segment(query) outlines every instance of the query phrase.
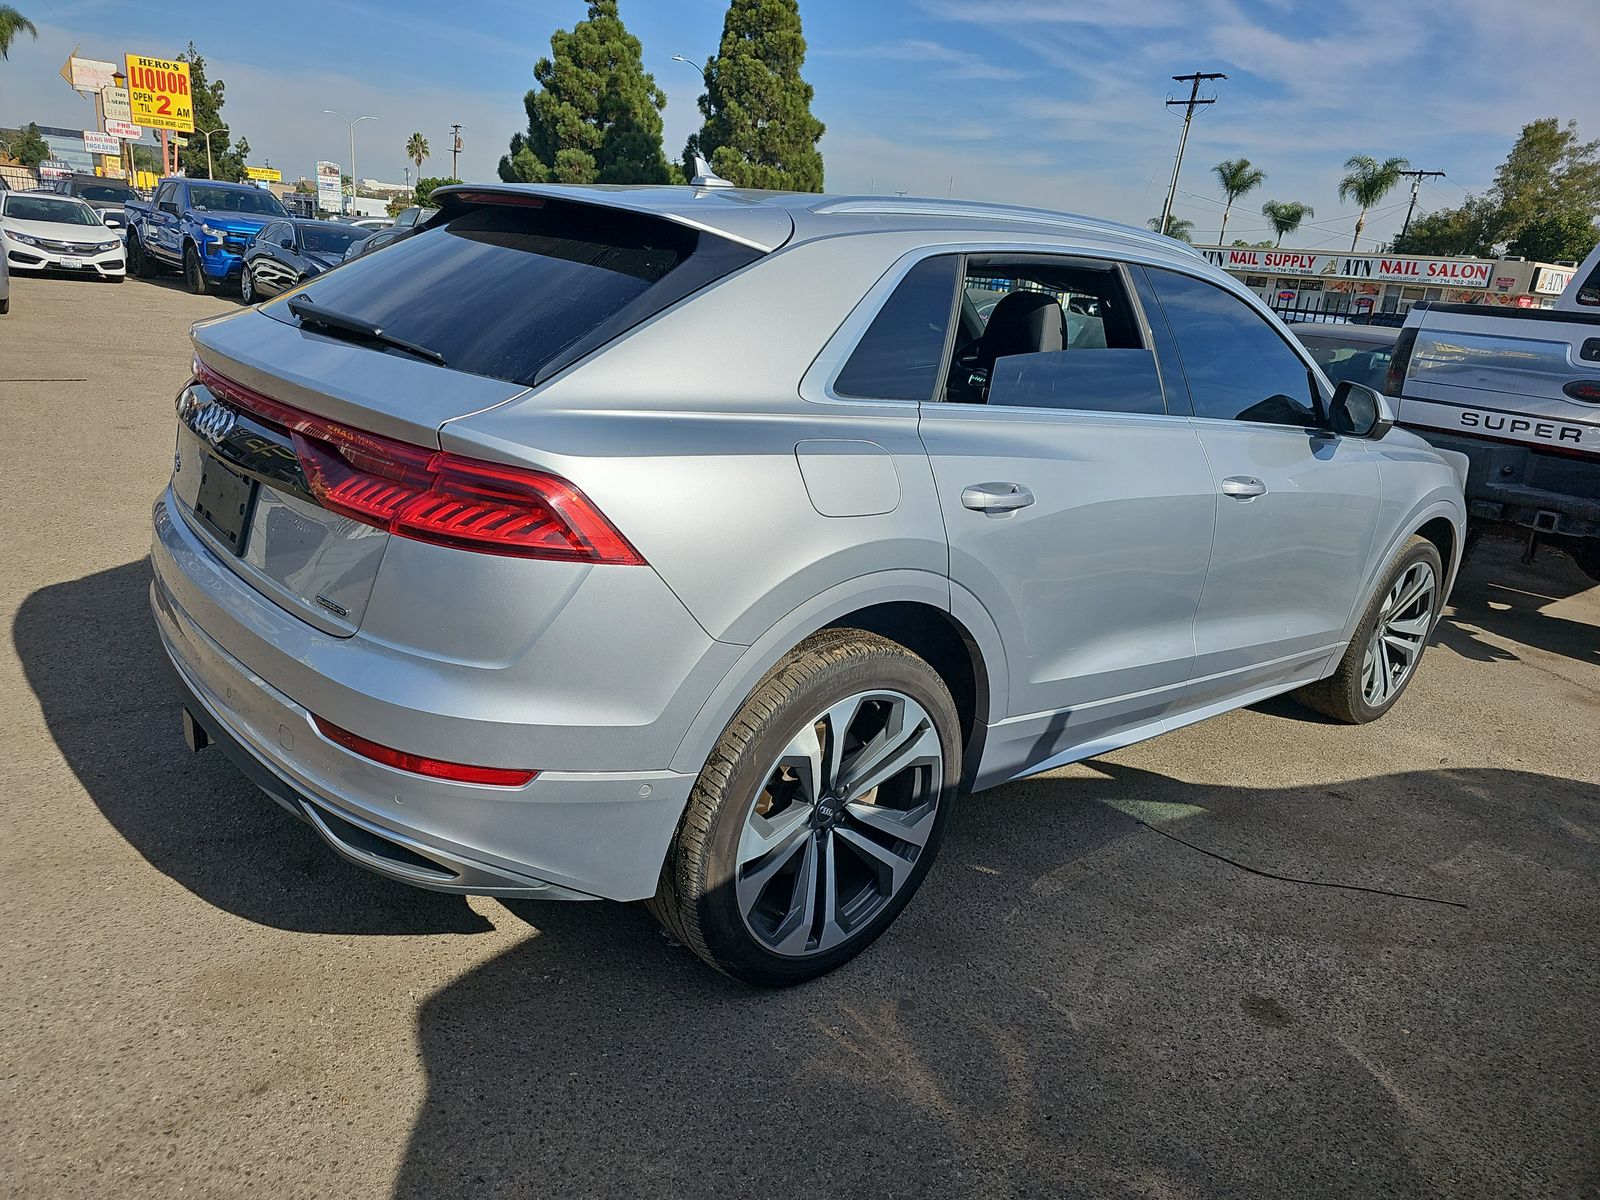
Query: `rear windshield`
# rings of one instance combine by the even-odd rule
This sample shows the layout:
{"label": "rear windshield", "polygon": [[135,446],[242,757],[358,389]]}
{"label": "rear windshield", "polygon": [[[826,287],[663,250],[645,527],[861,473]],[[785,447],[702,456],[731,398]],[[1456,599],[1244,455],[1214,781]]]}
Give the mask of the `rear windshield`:
{"label": "rear windshield", "polygon": [[[448,215],[441,224],[393,243],[378,253],[360,256],[299,292],[319,307],[368,322],[390,335],[438,353],[450,369],[531,385],[546,366],[624,330],[693,289],[757,257],[745,247],[655,217],[558,200],[518,196],[520,203],[492,203]],[[282,302],[261,311],[292,324],[297,318]]]}

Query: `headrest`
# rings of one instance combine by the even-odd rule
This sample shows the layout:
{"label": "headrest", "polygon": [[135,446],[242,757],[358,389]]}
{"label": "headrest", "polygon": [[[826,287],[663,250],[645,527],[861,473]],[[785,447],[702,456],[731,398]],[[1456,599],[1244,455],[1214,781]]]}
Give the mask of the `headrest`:
{"label": "headrest", "polygon": [[1059,304],[1053,296],[1041,292],[1020,291],[1007,294],[999,300],[992,312],[980,342],[979,357],[988,362],[1013,355],[1064,350],[1064,315]]}

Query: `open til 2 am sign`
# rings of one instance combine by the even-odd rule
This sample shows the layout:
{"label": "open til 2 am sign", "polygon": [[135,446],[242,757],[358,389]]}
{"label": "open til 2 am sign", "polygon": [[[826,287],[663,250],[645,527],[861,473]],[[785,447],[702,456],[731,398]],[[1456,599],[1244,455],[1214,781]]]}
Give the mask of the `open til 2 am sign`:
{"label": "open til 2 am sign", "polygon": [[190,68],[188,63],[128,54],[126,58],[130,109],[133,122],[140,126],[188,133],[194,130],[193,105],[191,90]]}

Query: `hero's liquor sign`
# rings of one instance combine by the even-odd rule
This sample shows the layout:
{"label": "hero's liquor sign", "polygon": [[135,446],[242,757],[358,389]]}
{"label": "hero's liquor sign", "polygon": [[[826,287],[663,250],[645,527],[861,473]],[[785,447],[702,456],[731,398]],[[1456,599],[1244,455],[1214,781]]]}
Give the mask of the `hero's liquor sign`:
{"label": "hero's liquor sign", "polygon": [[1234,248],[1207,248],[1202,251],[1210,262],[1227,270],[1283,276],[1296,275],[1405,283],[1456,288],[1488,288],[1494,264],[1481,260],[1403,256],[1325,254],[1301,251]]}

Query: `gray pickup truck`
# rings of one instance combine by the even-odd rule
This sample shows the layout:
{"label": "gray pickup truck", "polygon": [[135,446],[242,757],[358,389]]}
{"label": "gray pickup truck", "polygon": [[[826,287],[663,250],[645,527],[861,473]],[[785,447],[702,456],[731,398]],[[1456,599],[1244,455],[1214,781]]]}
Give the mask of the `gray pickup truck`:
{"label": "gray pickup truck", "polygon": [[1438,447],[1466,453],[1471,463],[1466,489],[1470,519],[1478,530],[1498,527],[1526,535],[1530,550],[1542,543],[1566,549],[1587,574],[1600,581],[1600,250],[1599,246],[1577,271],[1553,309],[1486,308],[1480,305],[1420,304],[1411,310],[1396,340],[1383,390],[1396,399],[1398,420]]}

